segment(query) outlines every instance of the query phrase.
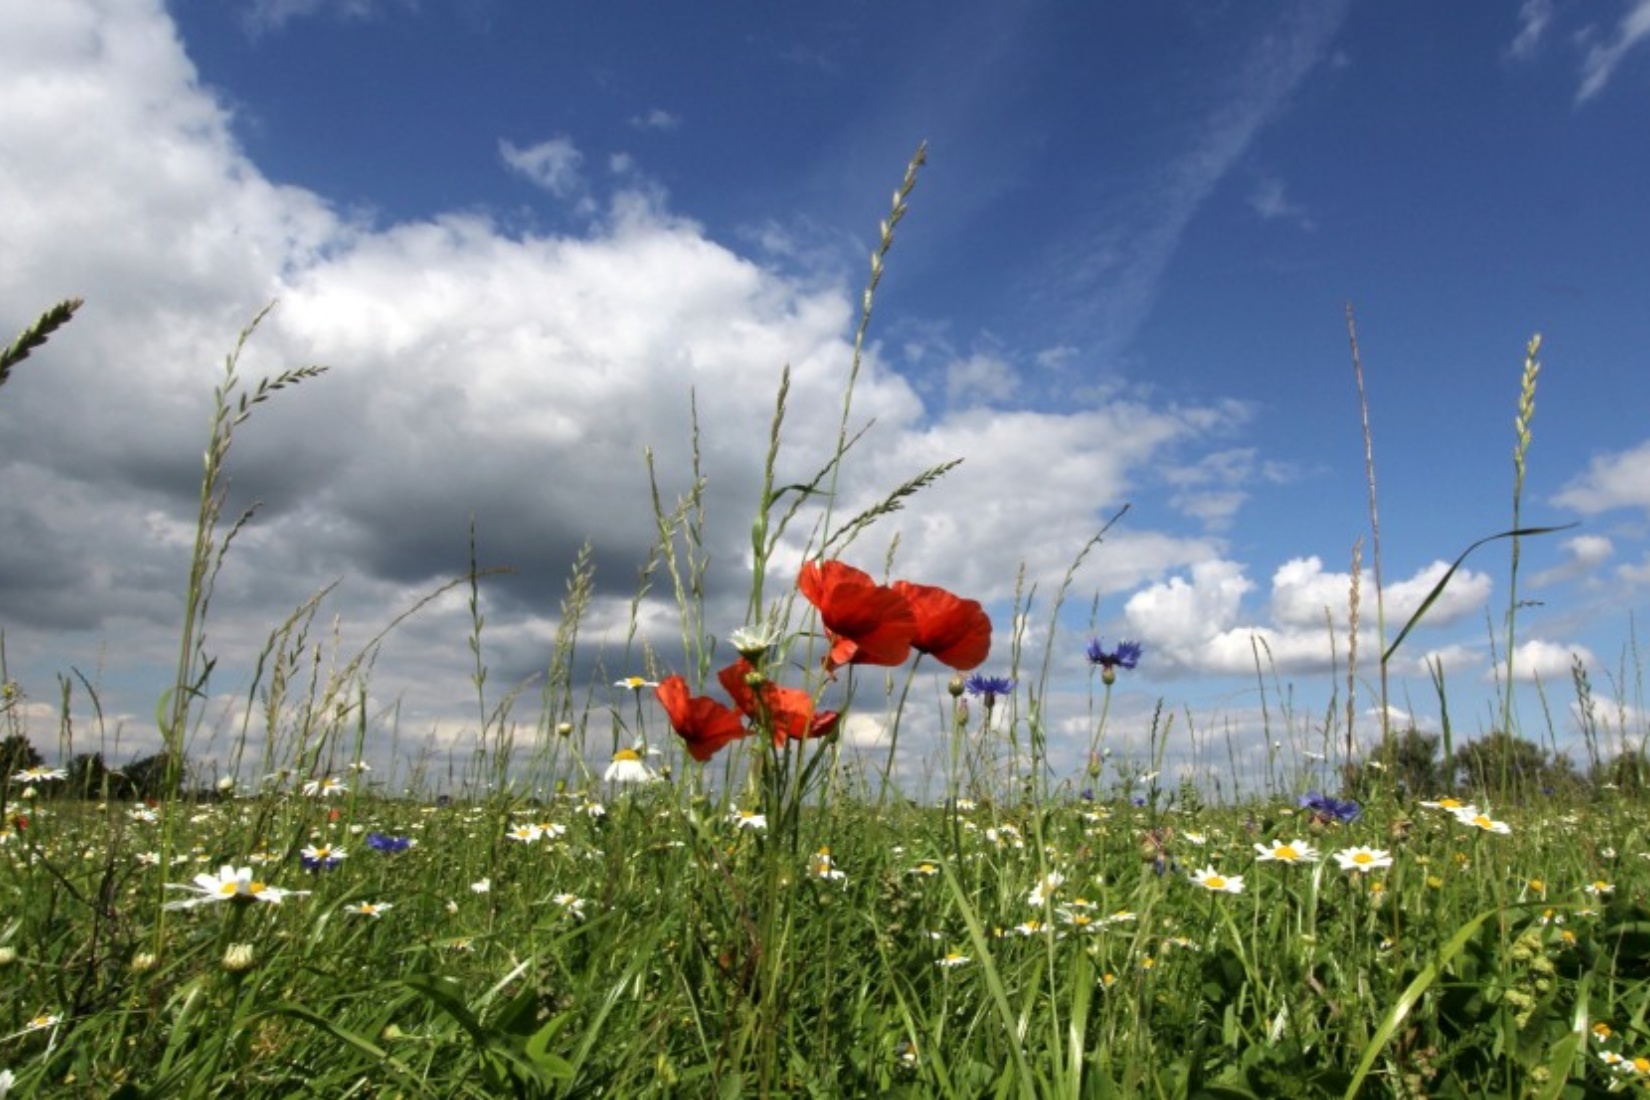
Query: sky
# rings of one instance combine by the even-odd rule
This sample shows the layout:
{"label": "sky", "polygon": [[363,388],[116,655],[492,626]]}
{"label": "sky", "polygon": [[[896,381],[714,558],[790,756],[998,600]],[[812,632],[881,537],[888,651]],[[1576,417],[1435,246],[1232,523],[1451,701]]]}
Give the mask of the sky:
{"label": "sky", "polygon": [[[8,339],[64,297],[87,305],[0,393],[0,626],[19,719],[50,757],[95,746],[119,762],[155,748],[156,704],[175,666],[212,396],[240,330],[273,301],[239,363],[248,380],[315,363],[329,373],[276,394],[236,431],[228,512],[259,504],[224,560],[206,627],[216,666],[194,752],[221,761],[269,634],[320,591],[307,654],[329,669],[418,605],[372,652],[367,752],[384,761],[467,749],[479,729],[467,588],[436,593],[476,562],[509,570],[480,582],[487,687],[530,732],[573,560],[588,542],[596,581],[580,634],[591,701],[608,706],[611,677],[688,671],[673,599],[661,577],[636,599],[656,534],[646,452],[667,509],[693,485],[694,423],[705,486],[706,630],[720,638],[744,621],[752,521],[781,370],[791,373],[780,482],[806,480],[832,452],[877,225],[919,144],[927,153],[881,279],[849,419],[866,432],[842,466],[837,512],[850,516],[937,463],[963,462],[849,547],[848,561],[982,600],[999,635],[987,672],[1010,672],[1016,591],[1033,597],[1022,625],[1022,679],[1050,660],[1045,716],[1056,773],[1079,775],[1096,719],[1085,641],[1137,639],[1147,655],[1114,689],[1106,737],[1136,756],[1160,701],[1192,753],[1253,760],[1320,741],[1345,697],[1354,561],[1359,563],[1355,739],[1378,734],[1376,564],[1388,641],[1469,543],[1512,526],[1517,413],[1527,342],[1543,337],[1519,519],[1565,530],[1522,541],[1516,592],[1505,540],[1476,550],[1391,662],[1394,720],[1471,737],[1496,725],[1510,601],[1520,600],[1511,654],[1521,730],[1573,749],[1579,720],[1571,669],[1584,669],[1607,731],[1643,736],[1635,615],[1650,588],[1650,430],[1637,397],[1650,345],[1650,2],[1147,4],[914,0],[897,5],[508,3],[504,0],[60,0],[0,7],[0,332]],[[916,770],[936,752],[941,673],[923,672],[900,767]],[[1377,487],[1378,555],[1347,309],[1354,314]],[[881,716],[867,704],[848,739],[877,753]],[[773,563],[788,585],[805,547],[789,537]]]}

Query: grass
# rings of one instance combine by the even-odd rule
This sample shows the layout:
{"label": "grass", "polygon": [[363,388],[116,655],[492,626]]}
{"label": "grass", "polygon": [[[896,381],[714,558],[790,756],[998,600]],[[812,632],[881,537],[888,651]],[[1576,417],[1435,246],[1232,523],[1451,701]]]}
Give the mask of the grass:
{"label": "grass", "polygon": [[[1606,761],[1590,725],[1588,775],[1509,730],[1466,746],[1384,729],[1378,752],[1338,772],[1337,799],[1315,798],[1275,754],[1334,750],[1340,711],[1333,700],[1321,723],[1296,711],[1259,645],[1255,668],[1273,750],[1262,789],[1232,798],[1157,779],[1170,738],[1211,736],[1160,703],[1145,760],[1113,758],[1104,750],[1113,686],[1129,669],[1107,667],[1088,695],[1085,791],[1051,772],[1046,748],[1063,699],[1051,683],[1061,617],[1077,569],[1123,513],[1085,544],[1052,596],[1042,655],[1022,652],[1037,585],[1020,577],[1010,635],[999,627],[996,652],[1017,681],[988,708],[956,684],[939,767],[946,796],[926,805],[900,796],[893,760],[855,758],[833,736],[773,741],[787,687],[815,706],[903,714],[919,664],[886,675],[849,664],[827,679],[819,620],[769,563],[788,546],[814,559],[866,557],[857,540],[956,464],[916,472],[853,471],[852,376],[846,383],[838,445],[804,482],[776,485],[787,409],[781,384],[751,540],[754,565],[746,628],[751,730],[702,765],[688,759],[648,686],[608,688],[579,639],[592,588],[588,550],[572,566],[537,722],[514,718],[520,692],[489,687],[481,570],[454,582],[468,593],[478,752],[461,776],[416,773],[391,796],[367,770],[367,685],[381,639],[342,655],[314,625],[325,591],[273,627],[244,696],[229,773],[214,783],[189,772],[189,752],[213,725],[200,713],[217,665],[208,637],[213,579],[249,515],[224,521],[222,485],[234,432],[263,401],[320,373],[307,367],[246,387],[236,371],[248,327],[218,384],[175,682],[158,690],[162,753],[114,772],[82,756],[60,776],[33,754],[16,684],[4,678],[0,853],[0,1064],[18,1094],[87,1097],[905,1096],[1084,1097],[1593,1096],[1650,1082],[1650,865],[1642,761],[1626,747]],[[722,700],[703,583],[705,516],[699,470],[675,504],[653,484],[658,537],[633,603],[673,601],[681,622],[681,655],[666,661],[631,627],[622,675],[680,668],[694,693]],[[855,343],[856,372],[883,263],[917,181],[918,152],[881,230]],[[630,762],[669,776],[633,784],[605,778],[612,726],[665,755]],[[883,502],[851,518],[834,515],[835,486],[850,475],[889,481]],[[1532,343],[1521,390],[1515,472],[1521,488],[1537,374]],[[73,314],[66,302],[6,350],[7,372]],[[1387,644],[1377,582],[1383,703],[1387,662],[1415,621]],[[1516,487],[1512,530],[1475,543],[1545,533],[1520,524]],[[1444,795],[1476,799],[1484,813],[1453,812]]]}

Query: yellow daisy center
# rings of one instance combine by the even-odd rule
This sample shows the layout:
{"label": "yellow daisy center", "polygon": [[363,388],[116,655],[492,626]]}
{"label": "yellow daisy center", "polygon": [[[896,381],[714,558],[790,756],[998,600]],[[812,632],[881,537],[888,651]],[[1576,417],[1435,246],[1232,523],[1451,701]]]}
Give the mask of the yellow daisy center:
{"label": "yellow daisy center", "polygon": [[614,762],[640,762],[640,756],[635,750],[626,748],[618,751],[614,757]]}
{"label": "yellow daisy center", "polygon": [[1292,861],[1298,860],[1300,856],[1299,852],[1293,847],[1288,845],[1280,845],[1274,849],[1273,854],[1274,858],[1279,860]]}

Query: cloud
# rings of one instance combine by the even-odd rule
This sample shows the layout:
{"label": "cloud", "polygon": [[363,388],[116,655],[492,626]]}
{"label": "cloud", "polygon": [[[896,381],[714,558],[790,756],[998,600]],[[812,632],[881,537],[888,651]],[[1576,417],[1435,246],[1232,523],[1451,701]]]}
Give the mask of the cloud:
{"label": "cloud", "polygon": [[1316,224],[1304,207],[1287,199],[1283,182],[1275,177],[1268,176],[1257,180],[1249,195],[1249,204],[1263,220],[1284,220],[1308,232],[1316,230]]}
{"label": "cloud", "polygon": [[1170,497],[1170,504],[1182,513],[1199,520],[1210,530],[1226,530],[1239,510],[1249,498],[1248,485],[1259,477],[1276,481],[1281,475],[1280,471],[1259,462],[1254,448],[1233,448],[1207,454],[1195,462],[1165,469],[1163,480],[1175,490]]}
{"label": "cloud", "polygon": [[1583,535],[1566,539],[1559,545],[1566,558],[1560,564],[1529,577],[1528,583],[1533,588],[1545,587],[1568,580],[1594,577],[1600,568],[1614,553],[1614,546],[1610,538],[1594,535]]}
{"label": "cloud", "polygon": [[1583,59],[1581,83],[1576,94],[1576,103],[1585,102],[1601,92],[1627,54],[1650,36],[1650,0],[1635,0],[1622,17],[1611,40],[1605,43],[1592,43]]}
{"label": "cloud", "polygon": [[584,158],[571,140],[565,137],[559,137],[521,148],[506,140],[499,141],[500,154],[506,165],[535,184],[559,198],[565,199],[573,197],[583,189],[583,181],[579,170]]}
{"label": "cloud", "polygon": [[1520,7],[1518,15],[1518,32],[1507,48],[1507,56],[1511,59],[1521,61],[1529,60],[1537,53],[1544,34],[1553,16],[1552,0],[1524,0]]}
{"label": "cloud", "polygon": [[947,401],[952,405],[999,405],[1013,399],[1020,381],[1018,373],[1010,363],[998,356],[980,353],[951,362],[945,369]]}
{"label": "cloud", "polygon": [[[1316,556],[1288,560],[1273,573],[1268,604],[1269,622],[1245,621],[1241,601],[1254,587],[1237,562],[1202,561],[1192,567],[1190,580],[1177,576],[1142,589],[1128,600],[1124,611],[1130,629],[1162,651],[1172,664],[1183,671],[1227,675],[1253,674],[1257,664],[1283,672],[1324,671],[1345,660],[1351,595],[1351,574],[1326,572]],[[1481,609],[1490,591],[1489,577],[1466,570],[1458,572],[1427,614],[1427,626],[1446,626]],[[1436,561],[1409,578],[1387,585],[1386,601],[1388,626],[1408,619],[1449,567]],[[1376,644],[1373,577],[1366,571],[1361,579],[1360,650],[1373,655]]]}
{"label": "cloud", "polygon": [[1051,259],[1050,270],[1063,272],[1063,292],[1088,304],[1097,326],[1096,341],[1108,354],[1123,348],[1151,312],[1161,278],[1194,216],[1267,124],[1285,107],[1292,93],[1314,68],[1324,62],[1350,6],[1343,1],[1301,4],[1251,47],[1238,75],[1223,82],[1177,154],[1168,160],[1151,186],[1140,189],[1151,198],[1108,208],[1094,224],[1076,227],[1069,242]]}
{"label": "cloud", "polygon": [[[1274,619],[1282,625],[1293,627],[1322,627],[1327,611],[1343,622],[1350,607],[1352,580],[1351,573],[1325,573],[1320,559],[1314,556],[1289,560],[1274,573],[1271,609]],[[1488,576],[1465,568],[1457,572],[1434,604],[1428,609],[1425,622],[1434,626],[1448,625],[1480,610],[1490,594],[1491,582]],[[1401,624],[1410,618],[1449,569],[1448,564],[1437,560],[1407,579],[1388,583],[1385,594],[1385,610],[1389,623]],[[1364,569],[1360,578],[1360,617],[1372,623],[1377,609],[1373,572]]]}
{"label": "cloud", "polygon": [[255,35],[280,28],[295,18],[323,16],[346,21],[359,21],[378,17],[386,7],[409,9],[415,6],[416,0],[253,0],[242,18],[249,33]]}
{"label": "cloud", "polygon": [[[1520,682],[1531,682],[1538,679],[1547,683],[1571,678],[1574,662],[1578,660],[1585,666],[1595,666],[1595,658],[1586,646],[1569,646],[1541,639],[1532,639],[1515,646],[1512,668],[1513,679]],[[1492,680],[1498,670],[1491,669],[1485,678]]]}
{"label": "cloud", "polygon": [[634,116],[630,119],[630,125],[635,129],[668,131],[678,129],[681,125],[682,120],[679,116],[660,108],[655,107],[640,115]]}
{"label": "cloud", "polygon": [[[226,557],[208,624],[210,650],[223,657],[214,689],[232,693],[275,627],[322,589],[344,656],[471,563],[471,528],[480,565],[513,567],[480,583],[483,657],[500,691],[543,676],[571,566],[588,540],[594,572],[580,652],[620,673],[685,666],[668,578],[658,565],[654,487],[667,514],[701,477],[705,626],[718,634],[741,622],[750,581],[749,536],[780,373],[788,364],[791,384],[776,483],[806,482],[833,451],[841,421],[858,295],[842,277],[796,279],[724,246],[626,176],[599,193],[567,138],[498,149],[504,162],[550,192],[589,205],[579,233],[511,233],[480,213],[454,213],[381,226],[350,218],[314,192],[271,183],[235,142],[232,116],[202,86],[160,4],[65,0],[48,5],[11,5],[0,17],[0,180],[0,327],[15,332],[53,300],[83,294],[83,313],[8,385],[1,405],[0,614],[14,673],[37,683],[69,663],[96,673],[131,742],[154,735],[149,714],[174,657],[212,387],[222,380],[221,357],[249,317],[271,299],[280,302],[247,345],[241,368],[248,379],[316,361],[332,371],[260,406],[236,434],[228,515],[263,502]],[[837,522],[879,502],[904,478],[959,456],[963,465],[847,549],[854,561],[876,569],[898,530],[897,572],[1006,606],[1022,561],[1032,579],[1060,575],[1107,517],[1173,462],[1196,468],[1202,438],[1243,427],[1247,413],[1235,403],[1167,407],[1120,399],[1053,412],[931,407],[873,346],[855,382],[848,430],[868,429],[845,460],[834,506]],[[457,746],[476,722],[454,703],[468,686],[469,590],[434,598],[388,638],[372,674],[370,714]],[[1119,530],[1086,561],[1080,583],[1115,592],[1181,568],[1203,582],[1218,543],[1139,527]],[[768,595],[786,589],[818,505],[804,509],[782,547]],[[634,598],[650,560],[649,598]]]}
{"label": "cloud", "polygon": [[1650,481],[1643,476],[1643,471],[1650,460],[1650,440],[1627,451],[1594,457],[1585,473],[1571,480],[1553,499],[1554,503],[1588,515],[1619,508],[1641,508],[1650,510]]}

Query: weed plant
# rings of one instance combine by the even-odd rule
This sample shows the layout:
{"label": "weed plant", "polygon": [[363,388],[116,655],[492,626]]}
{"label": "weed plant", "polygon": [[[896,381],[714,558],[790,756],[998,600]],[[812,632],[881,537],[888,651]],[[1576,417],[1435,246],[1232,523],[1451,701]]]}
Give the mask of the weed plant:
{"label": "weed plant", "polygon": [[[387,795],[369,787],[365,748],[380,730],[364,705],[380,640],[434,592],[354,654],[316,628],[325,589],[272,629],[236,716],[227,775],[191,774],[217,660],[208,642],[213,581],[249,515],[223,522],[223,476],[234,433],[266,398],[320,373],[305,367],[246,388],[232,353],[216,391],[175,681],[159,694],[160,756],[122,770],[50,768],[32,751],[21,686],[5,678],[0,899],[0,1084],[21,1095],[107,1097],[719,1097],[770,1096],[1119,1097],[1598,1096],[1650,1082],[1650,846],[1643,815],[1642,730],[1611,729],[1583,668],[1575,674],[1593,772],[1583,782],[1505,723],[1459,774],[1426,735],[1384,730],[1379,752],[1357,765],[1335,749],[1351,729],[1355,666],[1321,720],[1299,712],[1259,643],[1254,659],[1271,755],[1261,788],[1239,798],[1234,749],[1231,796],[1159,780],[1169,741],[1209,742],[1209,732],[1160,703],[1144,760],[1114,758],[1107,744],[1112,691],[1149,652],[1090,639],[1089,756],[1076,785],[1050,771],[1055,655],[1085,650],[1062,616],[1077,570],[1121,513],[1078,551],[1044,612],[1023,575],[1006,633],[965,597],[887,579],[863,538],[956,463],[908,473],[862,514],[838,514],[839,484],[884,473],[854,469],[853,391],[883,266],[918,179],[918,151],[881,226],[845,386],[838,443],[804,482],[778,485],[789,376],[780,382],[751,533],[751,587],[743,624],[705,620],[706,524],[701,471],[674,503],[654,479],[655,542],[632,608],[662,588],[681,616],[680,652],[660,654],[630,630],[619,683],[589,682],[579,626],[593,591],[589,548],[572,564],[536,722],[515,719],[519,692],[490,690],[479,567],[453,582],[469,596],[478,751],[465,768],[444,776],[420,768]],[[941,800],[920,805],[901,791],[894,752],[918,676],[938,665],[950,672]],[[890,732],[886,760],[864,762],[842,750],[845,715],[881,712]],[[65,302],[6,349],[0,381],[74,312]],[[1532,342],[1521,389],[1515,471],[1521,487],[1537,376]],[[1046,614],[1045,652],[1024,653],[1025,623]],[[801,547],[802,577],[773,568],[783,549]],[[1387,646],[1380,592],[1381,674],[1415,619]],[[1521,527],[1516,492],[1512,545],[1545,529]],[[1328,757],[1312,772],[1284,763]]]}

